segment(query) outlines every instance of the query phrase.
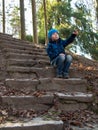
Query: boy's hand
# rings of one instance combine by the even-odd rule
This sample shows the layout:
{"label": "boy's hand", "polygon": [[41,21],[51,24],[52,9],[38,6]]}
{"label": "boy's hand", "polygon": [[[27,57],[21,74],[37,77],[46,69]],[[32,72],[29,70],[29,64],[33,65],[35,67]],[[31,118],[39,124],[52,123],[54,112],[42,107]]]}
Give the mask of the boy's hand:
{"label": "boy's hand", "polygon": [[65,56],[65,54],[63,53],[58,54],[61,56]]}
{"label": "boy's hand", "polygon": [[75,30],[72,34],[78,35],[79,31],[78,33],[78,30]]}

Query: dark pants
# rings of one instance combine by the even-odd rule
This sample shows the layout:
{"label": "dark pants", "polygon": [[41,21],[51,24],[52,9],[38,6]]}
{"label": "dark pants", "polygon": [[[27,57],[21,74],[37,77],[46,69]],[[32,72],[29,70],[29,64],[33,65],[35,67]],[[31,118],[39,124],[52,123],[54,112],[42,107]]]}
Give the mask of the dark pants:
{"label": "dark pants", "polygon": [[57,68],[57,75],[65,75],[69,73],[69,68],[71,64],[72,60],[72,56],[70,55],[60,55],[56,57],[51,63],[53,66]]}

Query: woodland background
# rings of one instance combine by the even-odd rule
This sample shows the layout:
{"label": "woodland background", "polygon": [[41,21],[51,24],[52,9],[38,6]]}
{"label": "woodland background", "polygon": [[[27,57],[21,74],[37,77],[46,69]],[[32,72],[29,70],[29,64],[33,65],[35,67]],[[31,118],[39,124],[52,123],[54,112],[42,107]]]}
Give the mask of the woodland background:
{"label": "woodland background", "polygon": [[47,35],[49,29],[54,28],[58,29],[62,38],[67,38],[75,29],[79,30],[79,35],[74,43],[67,48],[76,53],[80,53],[85,56],[85,54],[89,55],[92,59],[98,60],[98,0],[0,0],[0,32],[5,33],[11,34],[14,37],[30,41],[34,44],[44,44],[48,42]]}

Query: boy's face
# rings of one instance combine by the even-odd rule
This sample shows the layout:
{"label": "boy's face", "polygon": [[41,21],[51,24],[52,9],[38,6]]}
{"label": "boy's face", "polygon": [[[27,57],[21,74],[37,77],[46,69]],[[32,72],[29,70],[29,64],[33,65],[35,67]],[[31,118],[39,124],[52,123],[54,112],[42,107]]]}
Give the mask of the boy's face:
{"label": "boy's face", "polygon": [[55,41],[59,39],[59,34],[57,33],[53,33],[51,37],[52,41]]}

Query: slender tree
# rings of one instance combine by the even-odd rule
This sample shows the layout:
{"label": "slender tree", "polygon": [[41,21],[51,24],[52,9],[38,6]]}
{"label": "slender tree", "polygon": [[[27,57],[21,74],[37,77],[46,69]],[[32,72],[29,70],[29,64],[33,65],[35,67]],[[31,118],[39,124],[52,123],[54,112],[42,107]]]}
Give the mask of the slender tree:
{"label": "slender tree", "polygon": [[35,0],[31,0],[32,10],[32,15],[33,29],[33,40],[34,44],[38,44],[38,40],[37,29],[37,23],[36,10],[36,4]]}
{"label": "slender tree", "polygon": [[44,10],[44,15],[45,27],[45,44],[49,43],[48,42],[48,36],[47,34],[48,30],[47,21],[47,17],[46,4],[46,0],[43,0]]}
{"label": "slender tree", "polygon": [[5,33],[5,0],[2,0],[3,8],[3,33]]}
{"label": "slender tree", "polygon": [[24,11],[25,13],[24,8],[24,0],[20,0],[20,16],[21,28],[21,39],[25,39],[25,14]]}
{"label": "slender tree", "polygon": [[98,0],[96,0],[96,5],[97,3],[96,8],[96,12],[97,24],[97,32],[98,30]]}
{"label": "slender tree", "polygon": [[[20,14],[19,16],[20,12],[20,7],[19,9],[16,5],[15,8],[14,6],[12,10],[9,14],[10,20],[9,20],[11,28],[12,28],[12,34],[13,36],[21,38],[21,31],[20,18]],[[10,16],[11,16],[11,17],[10,18]]]}

